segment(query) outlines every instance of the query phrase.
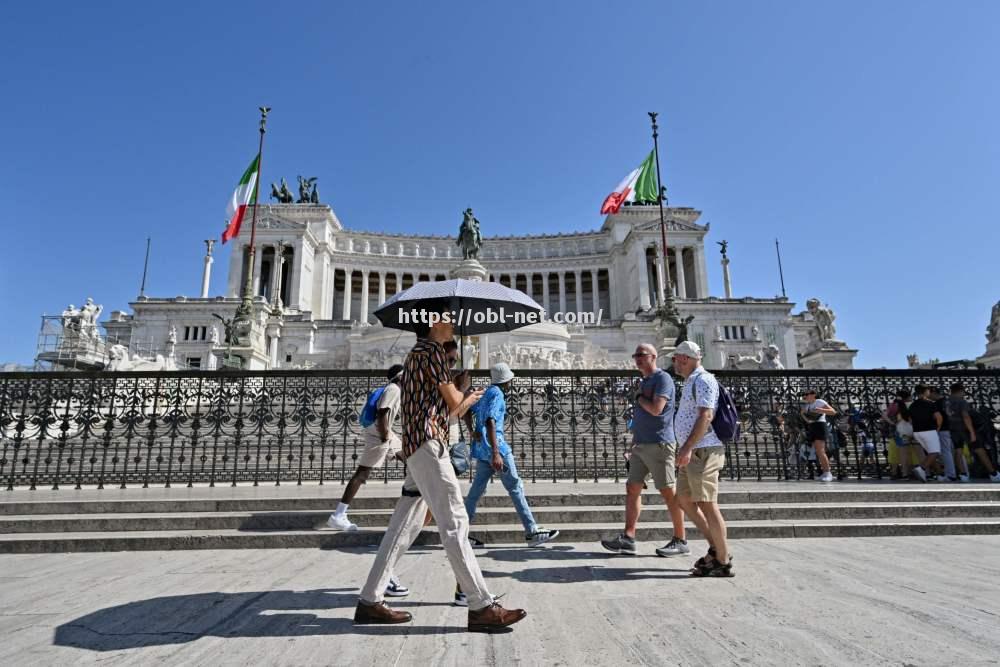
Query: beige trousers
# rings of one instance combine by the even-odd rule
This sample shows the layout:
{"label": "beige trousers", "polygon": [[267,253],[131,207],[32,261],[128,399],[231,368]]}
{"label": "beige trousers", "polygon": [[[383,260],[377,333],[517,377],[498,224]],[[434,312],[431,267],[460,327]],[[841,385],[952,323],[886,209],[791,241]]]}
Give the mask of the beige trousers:
{"label": "beige trousers", "polygon": [[438,440],[425,441],[407,460],[407,475],[403,488],[403,495],[397,504],[381,542],[371,571],[360,595],[362,602],[374,604],[382,601],[386,587],[399,559],[413,543],[423,527],[428,506],[438,526],[442,544],[461,590],[466,593],[471,611],[488,607],[493,601],[468,539],[469,522],[460,488],[451,463],[448,448]]}

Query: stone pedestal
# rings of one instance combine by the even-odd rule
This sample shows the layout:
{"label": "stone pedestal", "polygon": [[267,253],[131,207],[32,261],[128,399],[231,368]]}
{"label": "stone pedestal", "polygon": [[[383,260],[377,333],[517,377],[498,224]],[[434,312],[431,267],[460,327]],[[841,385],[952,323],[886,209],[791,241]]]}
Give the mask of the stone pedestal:
{"label": "stone pedestal", "polygon": [[455,279],[461,278],[469,280],[486,281],[488,274],[487,270],[477,259],[468,259],[462,261],[449,271],[450,278]]}
{"label": "stone pedestal", "polygon": [[1000,342],[989,343],[984,354],[976,359],[977,363],[982,364],[989,368],[1000,368]]}
{"label": "stone pedestal", "polygon": [[731,277],[729,267],[730,261],[727,257],[723,257],[722,262],[724,285],[724,292],[727,299],[732,299],[732,288]]}
{"label": "stone pedestal", "polygon": [[838,341],[828,341],[823,347],[809,352],[799,357],[800,368],[807,369],[848,370],[853,369],[853,362],[859,350],[848,348],[846,344]]}

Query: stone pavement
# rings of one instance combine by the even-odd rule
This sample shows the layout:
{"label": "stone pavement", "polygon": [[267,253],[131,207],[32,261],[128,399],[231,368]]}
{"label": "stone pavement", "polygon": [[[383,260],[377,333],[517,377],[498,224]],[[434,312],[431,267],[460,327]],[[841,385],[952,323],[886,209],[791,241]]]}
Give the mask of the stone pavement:
{"label": "stone pavement", "polygon": [[747,539],[734,544],[737,577],[719,580],[691,579],[686,572],[693,558],[661,559],[652,554],[658,544],[642,543],[639,557],[605,555],[597,544],[553,544],[547,548],[499,547],[480,551],[480,562],[495,593],[506,593],[505,603],[526,608],[530,615],[507,635],[466,634],[466,610],[452,607],[453,580],[443,551],[436,547],[415,548],[403,558],[399,574],[413,593],[396,605],[415,614],[411,625],[354,627],[351,621],[356,595],[373,560],[373,549],[167,551],[10,555],[0,557],[0,664],[327,665],[840,665],[976,665],[1000,663],[1000,535],[829,539]]}

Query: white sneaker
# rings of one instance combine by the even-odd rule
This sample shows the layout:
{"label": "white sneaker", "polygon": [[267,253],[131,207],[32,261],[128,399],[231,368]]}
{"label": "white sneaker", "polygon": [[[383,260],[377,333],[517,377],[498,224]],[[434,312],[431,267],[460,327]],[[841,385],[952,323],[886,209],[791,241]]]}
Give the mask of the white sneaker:
{"label": "white sneaker", "polygon": [[830,482],[834,481],[834,476],[833,478],[832,472],[828,471],[822,474],[819,478],[819,481],[824,482]]}
{"label": "white sneaker", "polygon": [[342,515],[332,514],[327,521],[327,526],[332,529],[346,531],[356,531],[359,529],[357,525],[349,521],[346,515]]}
{"label": "white sneaker", "polygon": [[913,473],[923,482],[927,482],[927,474],[921,466],[915,466],[913,469]]}
{"label": "white sneaker", "polygon": [[966,483],[970,482],[970,476],[967,474],[963,474],[959,475],[959,481],[962,483]]}
{"label": "white sneaker", "polygon": [[390,579],[389,583],[386,588],[384,594],[388,597],[404,597],[410,594],[409,589],[393,576]]}
{"label": "white sneaker", "polygon": [[991,482],[1000,483],[1000,470],[993,475],[989,478]]}
{"label": "white sneaker", "polygon": [[530,535],[525,538],[530,547],[537,547],[556,538],[559,534],[559,530],[549,530],[541,529]]}

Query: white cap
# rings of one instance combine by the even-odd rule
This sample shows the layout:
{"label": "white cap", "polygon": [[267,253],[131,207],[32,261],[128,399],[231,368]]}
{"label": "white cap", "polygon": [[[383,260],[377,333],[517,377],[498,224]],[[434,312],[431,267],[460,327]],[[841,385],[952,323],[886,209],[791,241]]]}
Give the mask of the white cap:
{"label": "white cap", "polygon": [[695,343],[691,341],[684,341],[673,351],[672,356],[683,355],[695,359],[702,359],[702,352],[699,346]]}
{"label": "white cap", "polygon": [[494,384],[503,384],[513,379],[514,375],[508,364],[503,362],[499,362],[491,367],[491,379]]}

